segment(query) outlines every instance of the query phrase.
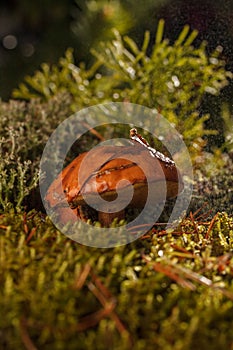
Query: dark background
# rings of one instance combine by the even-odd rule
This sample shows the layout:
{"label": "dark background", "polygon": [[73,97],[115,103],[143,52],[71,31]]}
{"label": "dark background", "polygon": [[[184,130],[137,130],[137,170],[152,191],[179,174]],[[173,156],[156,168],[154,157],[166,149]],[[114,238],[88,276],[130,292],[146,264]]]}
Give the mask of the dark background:
{"label": "dark background", "polygon": [[[139,45],[142,40],[144,31],[148,29],[154,34],[160,17],[165,19],[165,34],[172,42],[177,36],[185,24],[189,24],[191,28],[200,31],[196,44],[203,40],[208,40],[208,52],[220,44],[223,48],[223,56],[227,63],[227,68],[233,71],[233,0],[198,0],[194,1],[188,0],[149,0],[145,1],[125,0],[97,0],[42,0],[38,1],[26,0],[2,0],[0,4],[0,96],[4,101],[11,97],[12,89],[16,87],[27,74],[31,74],[40,67],[41,62],[56,62],[64,53],[67,47],[75,48],[75,55],[77,62],[82,61],[90,62],[91,58],[89,51],[91,47],[97,46],[100,41],[109,39],[112,35],[111,28],[116,27],[123,34],[130,35]],[[223,91],[225,97],[229,100],[232,95],[232,85]]]}

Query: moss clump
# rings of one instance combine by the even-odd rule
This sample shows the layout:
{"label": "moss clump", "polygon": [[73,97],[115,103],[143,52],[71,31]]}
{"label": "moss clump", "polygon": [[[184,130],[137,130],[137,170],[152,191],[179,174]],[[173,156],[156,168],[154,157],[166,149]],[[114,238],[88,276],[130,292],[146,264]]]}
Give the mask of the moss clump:
{"label": "moss clump", "polygon": [[211,223],[191,217],[182,221],[175,231],[165,231],[155,226],[146,236],[129,245],[107,250],[91,248],[77,244],[57,231],[48,219],[33,211],[27,214],[10,214],[0,216],[1,246],[1,264],[0,283],[1,289],[0,308],[5,317],[0,320],[2,346],[10,350],[27,348],[60,349],[105,349],[143,349],[147,348],[166,349],[205,349],[209,347],[213,349],[228,348],[232,342],[232,306],[233,294],[232,279],[233,261],[232,257],[233,243],[233,220],[225,214],[218,214]]}
{"label": "moss clump", "polygon": [[[39,164],[43,149],[50,135],[57,126],[71,113],[69,94],[61,94],[42,104],[38,99],[28,103],[19,101],[0,102],[0,181],[0,213],[13,208],[20,211],[25,205],[31,208],[36,206],[39,208],[40,197],[35,195],[35,191],[38,187],[38,180]],[[31,195],[30,202],[27,201],[28,195]]]}
{"label": "moss clump", "polygon": [[224,161],[224,155],[217,153],[217,157],[215,156],[208,155],[211,159],[211,161],[206,158],[206,166],[202,167],[195,171],[195,181],[194,188],[190,210],[195,211],[201,208],[206,212],[209,212],[209,218],[215,215],[219,211],[225,211],[231,215],[233,212],[233,163],[231,159],[227,155]]}

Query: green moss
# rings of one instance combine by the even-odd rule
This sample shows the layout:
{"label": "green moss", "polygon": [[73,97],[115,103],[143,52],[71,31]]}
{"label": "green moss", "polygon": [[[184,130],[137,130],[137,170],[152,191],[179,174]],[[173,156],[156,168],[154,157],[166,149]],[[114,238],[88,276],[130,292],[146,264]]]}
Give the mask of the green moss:
{"label": "green moss", "polygon": [[[209,154],[207,158],[203,156],[202,165],[199,169],[195,171],[195,182],[193,194],[192,203],[190,210],[195,211],[201,209],[205,212],[209,212],[209,218],[214,216],[218,211],[225,211],[232,215],[233,211],[233,163],[231,159],[225,155],[218,152],[215,157]],[[226,156],[226,159],[223,157]]]}
{"label": "green moss", "polygon": [[[197,32],[190,33],[186,26],[173,46],[163,39],[163,22],[160,22],[154,45],[150,45],[148,32],[141,49],[129,38],[121,38],[117,32],[115,40],[104,44],[102,51],[94,52],[98,60],[90,70],[75,65],[70,50],[57,66],[50,67],[46,65],[15,92],[15,96],[28,99],[28,102],[14,101],[0,104],[0,143],[1,149],[0,174],[0,307],[1,311],[0,326],[1,345],[3,349],[134,349],[138,350],[151,349],[163,350],[232,348],[232,306],[233,296],[232,273],[233,269],[232,162],[218,150],[213,154],[203,152],[206,116],[200,118],[199,107],[206,93],[218,93],[230,77],[217,49],[210,57],[206,55],[203,43],[198,49],[191,46]],[[128,101],[160,109],[165,117],[175,124],[184,137],[192,156],[196,160],[194,194],[190,210],[176,229],[163,230],[163,226],[155,225],[145,236],[130,244],[112,249],[96,249],[78,244],[59,232],[41,211],[38,192],[38,178],[39,162],[45,143],[55,128],[75,110],[112,99],[116,101]],[[89,134],[79,141],[79,153],[98,143],[95,135]],[[107,130],[118,138],[124,130],[118,125],[115,130]],[[105,134],[106,129],[101,128],[98,132]],[[32,98],[40,96],[40,100]]]}
{"label": "green moss", "polygon": [[[0,197],[0,212],[13,208],[20,211],[25,205],[32,209],[36,204],[39,209],[39,196],[35,194],[38,187],[38,180],[39,164],[43,149],[50,135],[59,124],[63,120],[71,113],[69,95],[60,94],[46,103],[42,103],[38,100],[33,100],[29,103],[17,101],[4,102],[0,102]],[[27,200],[29,194],[31,200]]]}
{"label": "green moss", "polygon": [[205,144],[203,137],[210,134],[216,134],[216,130],[207,130],[204,125],[209,116],[201,114],[200,107],[207,94],[217,96],[222,89],[232,77],[231,73],[225,69],[225,63],[221,56],[221,48],[217,47],[215,51],[207,55],[205,41],[198,47],[194,47],[194,41],[198,33],[194,31],[190,32],[189,26],[185,26],[172,46],[168,40],[163,38],[164,32],[164,21],[160,20],[154,42],[151,41],[149,32],[145,32],[144,41],[140,48],[130,37],[123,37],[114,29],[115,40],[102,43],[99,48],[91,51],[96,59],[92,66],[88,69],[82,64],[77,66],[71,49],[67,51],[64,58],[60,58],[59,64],[51,66],[43,64],[40,70],[31,77],[26,77],[25,81],[14,91],[13,96],[17,98],[30,99],[36,97],[49,99],[59,93],[68,91],[72,98],[72,108],[75,112],[81,108],[108,101],[114,101],[118,102],[127,101],[156,109],[175,126],[182,135],[193,157],[199,155]]}
{"label": "green moss", "polygon": [[148,236],[129,245],[112,249],[95,249],[80,245],[67,238],[56,230],[50,221],[34,211],[27,214],[9,214],[0,216],[1,246],[1,265],[0,282],[1,290],[0,307],[4,315],[1,319],[1,344],[8,349],[23,349],[29,342],[38,348],[49,349],[65,349],[69,343],[69,349],[108,349],[153,348],[164,349],[203,349],[209,346],[214,349],[227,348],[231,343],[233,286],[232,281],[233,260],[231,254],[233,247],[233,220],[225,214],[219,214],[212,223],[189,219],[184,220],[176,230],[169,233],[155,227]]}

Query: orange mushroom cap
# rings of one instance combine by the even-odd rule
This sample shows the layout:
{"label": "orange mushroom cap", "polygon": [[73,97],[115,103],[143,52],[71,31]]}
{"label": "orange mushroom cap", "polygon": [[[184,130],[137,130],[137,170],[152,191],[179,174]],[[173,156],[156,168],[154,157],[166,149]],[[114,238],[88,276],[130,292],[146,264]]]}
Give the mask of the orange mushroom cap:
{"label": "orange mushroom cap", "polygon": [[[89,152],[83,153],[76,158],[62,171],[49,188],[46,195],[46,199],[51,207],[60,206],[65,194],[65,198],[73,210],[78,207],[86,204],[85,198],[89,198],[91,202],[98,202],[100,195],[105,201],[110,202],[117,198],[118,195],[121,191],[127,198],[127,191],[130,186],[133,186],[134,192],[130,205],[139,208],[144,206],[148,195],[148,183],[153,193],[155,203],[160,200],[161,188],[166,185],[166,198],[176,197],[183,188],[183,184],[180,177],[180,174],[172,160],[150,147],[134,128],[131,132],[131,139],[128,145],[122,146],[99,146]],[[62,182],[63,194],[61,190],[60,182]]]}

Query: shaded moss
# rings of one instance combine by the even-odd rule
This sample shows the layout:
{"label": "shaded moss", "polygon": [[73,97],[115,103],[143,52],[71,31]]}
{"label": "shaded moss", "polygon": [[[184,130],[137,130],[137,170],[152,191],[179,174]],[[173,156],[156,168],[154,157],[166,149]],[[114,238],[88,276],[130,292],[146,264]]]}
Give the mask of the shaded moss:
{"label": "shaded moss", "polygon": [[216,214],[219,211],[225,211],[231,215],[233,212],[233,164],[232,160],[228,157],[226,157],[226,160],[223,160],[223,155],[218,153],[220,160],[212,158],[210,168],[208,168],[208,162],[199,169],[195,171],[195,180],[192,203],[190,210],[194,211],[202,208],[203,211],[208,212],[209,210],[209,218]]}

